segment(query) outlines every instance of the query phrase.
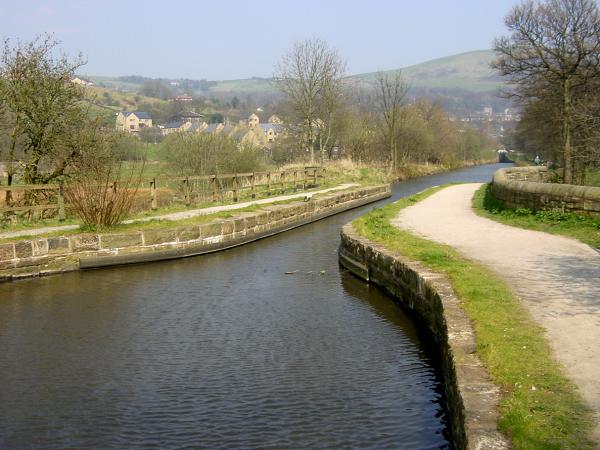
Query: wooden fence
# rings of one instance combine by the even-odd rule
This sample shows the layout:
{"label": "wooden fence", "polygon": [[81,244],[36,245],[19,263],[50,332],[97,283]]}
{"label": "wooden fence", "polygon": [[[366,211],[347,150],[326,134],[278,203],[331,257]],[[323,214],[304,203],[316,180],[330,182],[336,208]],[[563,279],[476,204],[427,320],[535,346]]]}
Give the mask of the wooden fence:
{"label": "wooden fence", "polygon": [[[284,192],[288,189],[298,190],[317,186],[325,170],[321,167],[306,167],[282,171],[260,172],[197,176],[175,177],[158,177],[144,180],[137,186],[139,195],[148,195],[151,210],[157,209],[159,205],[159,192],[162,188],[173,194],[173,201],[189,206],[193,203],[206,202],[229,201],[238,202],[242,195],[246,194],[252,199],[261,194],[268,196]],[[4,193],[0,200],[4,199],[4,206],[0,205],[0,220],[10,216],[13,220],[19,215],[28,215],[35,218],[42,217],[49,212],[53,212],[52,216],[62,220],[66,219],[66,211],[72,206],[65,202],[63,184],[46,184],[42,185],[24,185],[0,186],[0,193]],[[116,190],[120,181],[115,181],[108,187]],[[35,201],[27,200],[27,193],[34,193]],[[38,205],[41,196],[46,202]],[[23,199],[27,203],[36,203],[21,205]],[[18,193],[22,193],[18,199],[14,195]]]}

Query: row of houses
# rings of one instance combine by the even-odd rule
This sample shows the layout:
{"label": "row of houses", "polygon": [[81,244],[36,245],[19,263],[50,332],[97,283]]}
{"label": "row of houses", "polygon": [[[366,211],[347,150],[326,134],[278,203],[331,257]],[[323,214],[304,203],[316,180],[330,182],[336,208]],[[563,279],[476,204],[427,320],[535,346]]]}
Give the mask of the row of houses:
{"label": "row of houses", "polygon": [[[252,114],[245,120],[241,120],[238,124],[224,123],[208,123],[203,120],[203,115],[191,111],[178,114],[172,117],[167,124],[157,126],[165,136],[175,133],[185,132],[190,133],[222,133],[244,143],[255,145],[267,145],[274,142],[283,133],[284,129],[282,122],[277,116],[273,115],[268,119],[267,123],[261,123],[259,118],[256,114]],[[125,132],[136,134],[146,127],[153,127],[152,119],[148,113],[139,111],[134,112],[122,111],[117,114],[116,121],[116,129]]]}

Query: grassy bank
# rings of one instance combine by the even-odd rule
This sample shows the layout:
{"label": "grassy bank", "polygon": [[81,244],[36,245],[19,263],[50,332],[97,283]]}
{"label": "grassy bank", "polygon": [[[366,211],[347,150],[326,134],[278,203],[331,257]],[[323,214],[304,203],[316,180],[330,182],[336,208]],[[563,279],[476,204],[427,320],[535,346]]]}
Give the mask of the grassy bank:
{"label": "grassy bank", "polygon": [[587,438],[592,425],[589,412],[563,374],[560,367],[553,359],[542,329],[533,322],[528,313],[512,295],[507,285],[493,273],[482,266],[463,257],[451,247],[431,242],[395,227],[390,222],[402,209],[433,194],[442,188],[437,187],[374,210],[353,222],[356,229],[363,236],[409,258],[422,263],[434,271],[447,275],[475,328],[478,353],[502,392],[500,429],[509,435],[515,449],[592,449],[595,445]]}
{"label": "grassy bank", "polygon": [[512,209],[504,207],[491,193],[491,186],[487,183],[475,193],[472,204],[474,211],[479,215],[512,226],[555,234],[575,238],[595,248],[600,248],[600,217],[591,217],[568,212],[556,211],[542,211],[534,212],[525,208]]}

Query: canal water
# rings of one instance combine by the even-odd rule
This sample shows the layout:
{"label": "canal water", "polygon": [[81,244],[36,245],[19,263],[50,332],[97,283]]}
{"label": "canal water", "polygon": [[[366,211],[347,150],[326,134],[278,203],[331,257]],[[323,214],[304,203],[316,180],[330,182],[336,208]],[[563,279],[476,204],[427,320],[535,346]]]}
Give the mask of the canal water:
{"label": "canal water", "polygon": [[[442,382],[433,351],[410,318],[380,292],[341,270],[337,261],[340,227],[378,204],[347,212],[267,239],[219,253],[175,261],[114,268],[0,284],[0,448],[205,448],[209,449],[292,448],[395,448],[412,449],[451,448]],[[486,165],[395,184],[391,201],[434,185],[462,181],[489,181],[497,165]]]}

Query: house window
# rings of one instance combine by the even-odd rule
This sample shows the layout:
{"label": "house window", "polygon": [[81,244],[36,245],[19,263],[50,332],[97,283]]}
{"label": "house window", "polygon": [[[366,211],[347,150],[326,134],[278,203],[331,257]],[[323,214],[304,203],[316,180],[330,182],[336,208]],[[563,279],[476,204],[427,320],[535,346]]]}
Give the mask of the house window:
{"label": "house window", "polygon": [[135,129],[135,125],[130,125],[130,129],[133,130]]}

